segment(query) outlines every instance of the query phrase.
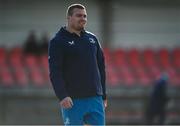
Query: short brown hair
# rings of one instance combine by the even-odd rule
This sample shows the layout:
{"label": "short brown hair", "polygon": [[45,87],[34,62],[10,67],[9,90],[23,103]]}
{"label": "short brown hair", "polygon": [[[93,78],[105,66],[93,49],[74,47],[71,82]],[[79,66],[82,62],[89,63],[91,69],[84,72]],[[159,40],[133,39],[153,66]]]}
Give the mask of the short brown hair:
{"label": "short brown hair", "polygon": [[82,9],[86,9],[84,8],[86,7],[81,4],[73,4],[69,6],[67,10],[67,16],[72,16],[73,15],[73,11],[75,8]]}

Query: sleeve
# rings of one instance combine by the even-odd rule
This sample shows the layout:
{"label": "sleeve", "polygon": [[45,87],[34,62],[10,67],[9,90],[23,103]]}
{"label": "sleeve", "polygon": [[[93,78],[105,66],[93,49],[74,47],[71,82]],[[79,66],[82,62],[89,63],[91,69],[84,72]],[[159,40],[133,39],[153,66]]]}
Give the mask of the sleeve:
{"label": "sleeve", "polygon": [[100,73],[101,77],[101,81],[103,92],[103,100],[107,99],[106,94],[106,83],[105,85],[106,80],[105,65],[104,55],[100,44],[96,38],[97,42],[97,60],[98,66]]}
{"label": "sleeve", "polygon": [[53,38],[50,42],[48,50],[48,53],[49,57],[48,55],[49,66],[49,70],[50,74],[49,72],[51,82],[56,95],[59,99],[60,101],[66,97],[68,96],[65,86],[65,81],[63,79],[63,70],[62,72],[63,64],[64,55],[63,52],[62,45],[60,45],[58,40],[54,39]]}

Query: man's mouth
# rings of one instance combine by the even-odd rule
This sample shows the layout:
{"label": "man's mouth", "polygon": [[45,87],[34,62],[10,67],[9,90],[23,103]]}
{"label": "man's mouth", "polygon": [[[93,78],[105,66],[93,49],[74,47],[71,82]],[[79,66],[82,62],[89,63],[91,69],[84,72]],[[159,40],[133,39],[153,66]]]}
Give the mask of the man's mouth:
{"label": "man's mouth", "polygon": [[80,24],[85,24],[87,22],[83,21],[80,21]]}

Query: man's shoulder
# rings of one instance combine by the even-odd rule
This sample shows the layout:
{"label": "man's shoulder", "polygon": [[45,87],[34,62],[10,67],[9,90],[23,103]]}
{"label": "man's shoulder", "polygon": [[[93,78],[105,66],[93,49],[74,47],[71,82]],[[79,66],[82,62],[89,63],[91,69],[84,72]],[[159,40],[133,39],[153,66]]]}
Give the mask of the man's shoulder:
{"label": "man's shoulder", "polygon": [[60,33],[62,32],[57,32],[55,35],[55,37],[54,35],[50,41],[50,43],[60,43],[58,44],[63,43],[64,39],[62,34]]}
{"label": "man's shoulder", "polygon": [[85,32],[88,36],[97,38],[95,34],[89,31],[85,31]]}

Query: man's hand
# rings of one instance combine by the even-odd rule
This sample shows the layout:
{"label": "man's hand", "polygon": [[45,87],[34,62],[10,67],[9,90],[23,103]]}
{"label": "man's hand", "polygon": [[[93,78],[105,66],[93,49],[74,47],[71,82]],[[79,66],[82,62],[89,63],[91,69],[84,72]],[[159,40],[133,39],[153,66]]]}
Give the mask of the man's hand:
{"label": "man's hand", "polygon": [[64,99],[60,101],[60,103],[61,107],[65,109],[72,108],[73,104],[73,102],[71,98],[69,97],[65,97]]}
{"label": "man's hand", "polygon": [[104,100],[104,105],[106,109],[107,106],[107,100]]}

